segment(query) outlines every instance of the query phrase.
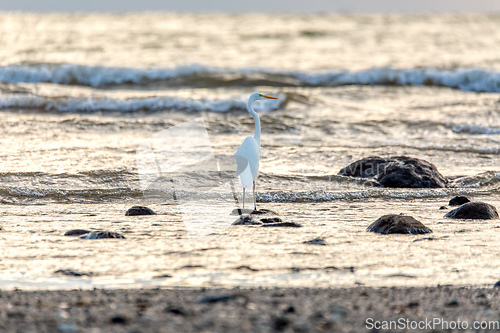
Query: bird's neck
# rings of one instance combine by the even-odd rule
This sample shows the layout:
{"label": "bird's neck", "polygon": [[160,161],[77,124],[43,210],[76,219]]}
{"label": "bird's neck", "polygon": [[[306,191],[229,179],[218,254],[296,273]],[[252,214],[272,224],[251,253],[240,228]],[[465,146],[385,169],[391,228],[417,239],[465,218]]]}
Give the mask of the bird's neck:
{"label": "bird's neck", "polygon": [[255,129],[254,138],[258,143],[260,147],[261,126],[260,119],[257,113],[253,110],[252,106],[252,102],[254,101],[249,101],[248,105],[248,109],[249,113],[253,116],[255,123]]}

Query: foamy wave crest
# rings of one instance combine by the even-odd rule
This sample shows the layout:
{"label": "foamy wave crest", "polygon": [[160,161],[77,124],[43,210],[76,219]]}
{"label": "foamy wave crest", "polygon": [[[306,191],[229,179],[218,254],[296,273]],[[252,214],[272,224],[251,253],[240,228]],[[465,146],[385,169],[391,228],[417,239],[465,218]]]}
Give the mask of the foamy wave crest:
{"label": "foamy wave crest", "polygon": [[427,68],[396,69],[388,67],[374,68],[358,71],[350,71],[333,69],[325,71],[298,71],[256,68],[221,68],[198,65],[189,65],[172,68],[127,68],[65,64],[42,64],[9,65],[0,68],[0,82],[17,83],[34,83],[43,82],[70,85],[82,85],[94,87],[101,87],[126,84],[147,84],[152,82],[165,81],[173,85],[184,85],[201,84],[205,86],[228,85],[240,85],[305,86],[370,85],[423,85],[448,87],[466,91],[485,92],[500,92],[500,71],[478,68],[445,69]]}
{"label": "foamy wave crest", "polygon": [[477,188],[494,187],[500,185],[500,171],[490,171],[482,173],[477,175],[461,177],[454,180],[449,184],[450,187],[463,188]]}
{"label": "foamy wave crest", "polygon": [[333,192],[319,191],[297,192],[280,191],[259,193],[257,196],[258,202],[280,202],[297,203],[320,202],[328,202],[338,200],[356,200],[372,198],[403,199],[443,198],[447,198],[451,196],[462,195],[474,195],[498,193],[500,189],[486,190],[467,188],[447,188],[445,189],[416,189],[412,190],[406,189],[375,189],[356,191],[345,191]]}
{"label": "foamy wave crest", "polygon": [[468,124],[464,123],[462,124],[447,124],[446,127],[451,129],[454,132],[459,133],[463,133],[475,135],[495,135],[500,134],[500,127],[488,126],[479,125],[473,124]]}
{"label": "foamy wave crest", "polygon": [[454,88],[466,91],[483,92],[500,92],[500,72],[486,69],[478,69],[468,68],[453,70],[447,70],[428,68],[400,69],[385,68],[375,68],[356,72],[344,71],[336,71],[321,73],[297,73],[296,75],[304,82],[314,85],[323,85],[327,84],[338,85],[345,85],[349,84],[358,85],[385,85],[420,86],[424,85]]}
{"label": "foamy wave crest", "polygon": [[199,75],[206,73],[215,73],[219,70],[215,68],[194,65],[188,66],[181,66],[173,69],[165,68],[164,69],[158,68],[145,69],[79,65],[71,64],[43,64],[13,65],[0,67],[0,82],[18,83],[22,82],[29,83],[38,83],[43,82],[60,84],[83,85],[95,87],[124,84],[129,83],[142,84],[150,82],[173,79],[177,77]]}
{"label": "foamy wave crest", "polygon": [[[93,97],[87,98],[65,97],[47,97],[28,94],[17,94],[13,95],[0,95],[0,109],[7,109],[11,108],[22,109],[40,109],[48,111],[65,112],[96,112],[100,111],[123,112],[146,111],[180,110],[190,112],[210,111],[211,112],[227,112],[233,110],[246,110],[246,101],[242,98],[238,98],[219,100],[196,99],[172,97],[165,96],[155,97],[121,99],[111,98],[101,98]],[[279,108],[286,99],[286,95],[282,95],[279,100],[266,100],[255,106],[256,111],[271,111]]]}

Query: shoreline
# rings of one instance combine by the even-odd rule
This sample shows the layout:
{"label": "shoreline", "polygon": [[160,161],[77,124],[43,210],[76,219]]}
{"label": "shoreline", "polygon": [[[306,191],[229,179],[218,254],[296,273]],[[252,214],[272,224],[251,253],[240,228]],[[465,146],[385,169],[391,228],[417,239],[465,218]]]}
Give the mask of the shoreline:
{"label": "shoreline", "polygon": [[44,332],[119,332],[234,332],[239,329],[245,332],[353,332],[386,330],[395,331],[411,330],[428,331],[454,330],[452,324],[464,331],[478,331],[471,325],[483,325],[479,331],[484,332],[499,330],[500,306],[500,288],[479,286],[395,287],[382,287],[376,288],[359,286],[348,288],[190,288],[166,289],[121,289],[9,291],[0,290],[0,328],[7,332],[29,331]]}

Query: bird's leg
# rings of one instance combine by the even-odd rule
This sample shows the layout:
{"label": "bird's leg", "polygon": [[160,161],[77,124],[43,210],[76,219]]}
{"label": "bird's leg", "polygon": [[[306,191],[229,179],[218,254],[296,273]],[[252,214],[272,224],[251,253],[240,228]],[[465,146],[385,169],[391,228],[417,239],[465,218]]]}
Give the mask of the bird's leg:
{"label": "bird's leg", "polygon": [[253,190],[254,206],[254,211],[258,210],[256,208],[256,203],[255,188],[255,181],[253,181]]}
{"label": "bird's leg", "polygon": [[243,204],[242,203],[243,207],[242,209],[244,210],[245,198],[245,187],[243,187],[243,196],[242,200]]}

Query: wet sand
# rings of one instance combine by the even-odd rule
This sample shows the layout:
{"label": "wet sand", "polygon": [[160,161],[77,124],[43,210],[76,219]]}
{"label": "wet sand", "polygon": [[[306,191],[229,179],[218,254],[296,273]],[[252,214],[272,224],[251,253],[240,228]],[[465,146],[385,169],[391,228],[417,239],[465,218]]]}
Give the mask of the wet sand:
{"label": "wet sand", "polygon": [[[234,332],[319,332],[410,331],[457,331],[452,327],[469,328],[461,331],[479,331],[483,332],[498,331],[500,314],[500,289],[490,286],[481,288],[439,286],[419,288],[375,288],[359,287],[336,289],[280,288],[266,289],[156,289],[37,291],[0,291],[0,331],[6,332]],[[472,325],[482,325],[487,329],[477,330]],[[385,330],[385,325],[393,325],[391,330]]]}

